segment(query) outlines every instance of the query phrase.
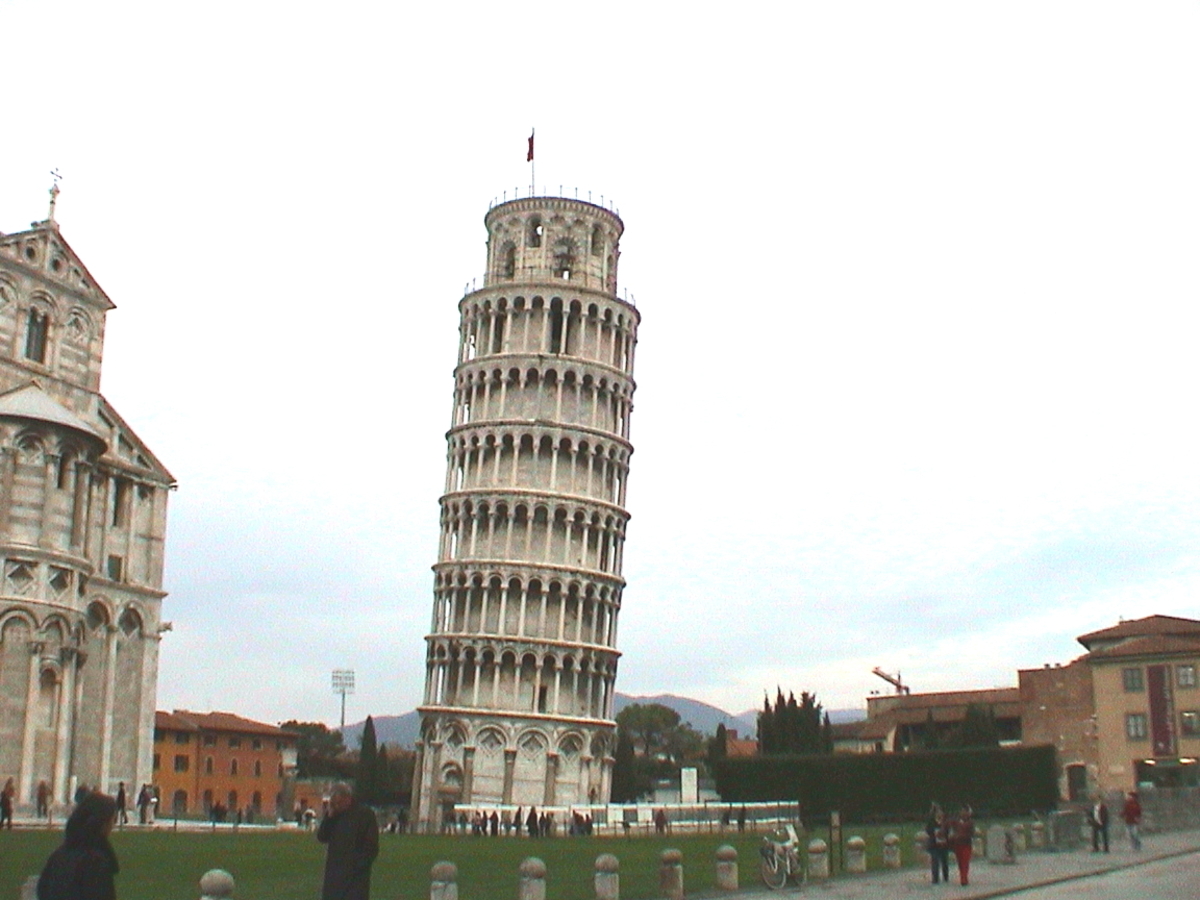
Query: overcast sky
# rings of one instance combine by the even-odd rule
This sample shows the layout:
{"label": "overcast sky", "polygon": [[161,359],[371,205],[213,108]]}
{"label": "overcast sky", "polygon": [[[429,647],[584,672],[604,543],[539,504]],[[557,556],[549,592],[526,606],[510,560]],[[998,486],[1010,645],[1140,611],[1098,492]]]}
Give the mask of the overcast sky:
{"label": "overcast sky", "polygon": [[180,482],[172,500],[158,706],[337,722],[330,670],[357,670],[346,718],[403,713],[420,702],[457,344],[457,300],[485,265],[484,215],[492,198],[529,190],[526,139],[536,125],[538,190],[615,201],[626,224],[620,276],[641,314],[618,691],[686,694],[735,712],[760,704],[764,690],[813,690],[828,708],[861,707],[881,665],[921,691],[1016,684],[1015,669],[1074,658],[1078,634],[1151,613],[1200,615],[1197,301],[1200,297],[1200,7],[1194,2],[979,2],[476,4],[50,3],[0,0],[5,95],[0,174],[0,229],[12,233],[45,216],[50,168],[62,172],[61,231],[119,307],[108,318],[103,391]]}

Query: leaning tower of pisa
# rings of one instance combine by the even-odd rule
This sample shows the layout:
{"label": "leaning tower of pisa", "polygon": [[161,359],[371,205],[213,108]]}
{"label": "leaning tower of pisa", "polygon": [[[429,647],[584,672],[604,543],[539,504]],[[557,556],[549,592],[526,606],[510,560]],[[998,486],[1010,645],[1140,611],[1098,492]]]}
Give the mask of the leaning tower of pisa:
{"label": "leaning tower of pisa", "polygon": [[629,430],[638,311],[617,293],[617,265],[623,224],[616,212],[574,198],[534,197],[493,205],[485,219],[488,234],[487,269],[481,289],[468,291],[460,302],[460,335],[438,553],[413,803],[418,827],[436,828],[451,805],[555,808],[609,801],[614,746],[613,695],[617,663],[616,636],[622,589],[622,552],[628,518],[625,496],[630,456]]}

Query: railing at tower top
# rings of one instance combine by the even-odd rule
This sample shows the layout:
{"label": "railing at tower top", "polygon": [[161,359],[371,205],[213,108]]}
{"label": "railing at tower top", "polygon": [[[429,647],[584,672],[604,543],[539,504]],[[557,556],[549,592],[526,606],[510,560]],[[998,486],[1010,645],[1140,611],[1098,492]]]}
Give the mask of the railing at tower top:
{"label": "railing at tower top", "polygon": [[515,187],[512,192],[512,197],[507,196],[510,192],[506,191],[498,198],[492,198],[489,204],[489,210],[500,204],[513,200],[535,198],[564,199],[573,199],[587,202],[611,212],[619,218],[620,212],[611,199],[606,199],[602,194],[598,195],[598,199],[593,199],[593,192],[589,190],[584,192],[587,196],[581,196],[579,187],[572,188],[573,196],[569,196],[560,183],[557,195],[551,191],[550,186],[543,185],[540,189],[533,185],[522,187]]}
{"label": "railing at tower top", "polygon": [[540,284],[550,286],[561,286],[561,290],[567,291],[577,288],[596,290],[617,298],[630,306],[637,307],[634,295],[626,289],[614,292],[602,276],[580,269],[570,271],[569,275],[555,275],[553,271],[543,266],[517,267],[511,273],[491,272],[473,278],[464,285],[464,296],[481,289],[512,285]]}

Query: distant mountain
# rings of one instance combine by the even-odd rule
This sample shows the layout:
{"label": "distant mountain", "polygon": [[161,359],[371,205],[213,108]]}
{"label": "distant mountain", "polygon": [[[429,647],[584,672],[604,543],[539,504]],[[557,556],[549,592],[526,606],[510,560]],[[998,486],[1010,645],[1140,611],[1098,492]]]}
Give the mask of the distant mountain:
{"label": "distant mountain", "polygon": [[[690,724],[696,730],[707,735],[715,734],[718,724],[724,724],[727,729],[736,729],[740,737],[753,739],[756,735],[758,709],[752,709],[735,716],[709,704],[689,698],[666,694],[636,697],[618,692],[615,696],[614,711],[618,713],[630,704],[660,704],[677,712],[683,722]],[[393,747],[413,748],[419,735],[419,716],[415,710],[401,715],[373,717],[378,742]],[[833,724],[865,719],[865,711],[854,709],[826,710]],[[348,725],[342,730],[346,747],[357,750],[365,721]]]}

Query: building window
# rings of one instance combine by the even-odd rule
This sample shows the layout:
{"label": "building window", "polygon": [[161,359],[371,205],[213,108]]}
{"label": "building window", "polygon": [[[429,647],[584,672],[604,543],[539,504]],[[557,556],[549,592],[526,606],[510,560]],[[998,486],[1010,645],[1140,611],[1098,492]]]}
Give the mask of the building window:
{"label": "building window", "polygon": [[116,555],[109,555],[107,559],[107,573],[109,580],[116,582],[122,582],[124,579],[124,560],[122,556]]}
{"label": "building window", "polygon": [[189,734],[185,733],[176,733],[175,738],[175,742],[178,744],[189,744]]}
{"label": "building window", "polygon": [[1181,735],[1188,737],[1195,737],[1200,736],[1200,712],[1194,711],[1184,711],[1180,713]]}
{"label": "building window", "polygon": [[25,358],[40,363],[45,363],[49,319],[48,315],[34,308],[30,308],[28,318],[25,351]]}
{"label": "building window", "polygon": [[1128,738],[1132,740],[1138,740],[1145,739],[1148,734],[1146,714],[1136,713],[1126,715],[1126,733]]}
{"label": "building window", "polygon": [[160,754],[156,753],[153,756],[153,768],[156,772],[160,769],[161,765],[161,759]]}
{"label": "building window", "polygon": [[232,759],[230,763],[230,775],[234,776],[238,775],[238,759]]}
{"label": "building window", "polygon": [[205,734],[203,740],[204,746],[216,746],[216,736],[212,734]]}
{"label": "building window", "polygon": [[262,776],[262,764],[260,760],[256,760],[254,766],[254,772],[255,776]]}
{"label": "building window", "polygon": [[176,755],[174,758],[174,771],[182,773],[189,771],[189,758],[185,755]]}
{"label": "building window", "polygon": [[241,745],[241,738],[237,736],[233,736],[229,738],[228,744],[230,748],[239,748]]}
{"label": "building window", "polygon": [[252,739],[252,749],[257,750],[262,750],[262,743],[261,739]]}
{"label": "building window", "polygon": [[131,483],[127,480],[119,477],[113,479],[111,526],[124,526],[127,522]]}
{"label": "building window", "polygon": [[205,774],[213,775],[214,767],[214,761],[212,756],[207,756],[205,762]]}
{"label": "building window", "polygon": [[1193,664],[1184,664],[1176,666],[1176,674],[1177,686],[1181,688],[1193,688],[1197,686],[1196,673],[1196,666]]}
{"label": "building window", "polygon": [[1125,692],[1139,692],[1144,691],[1144,673],[1142,668],[1138,667],[1136,668],[1126,668],[1122,670],[1123,683]]}

